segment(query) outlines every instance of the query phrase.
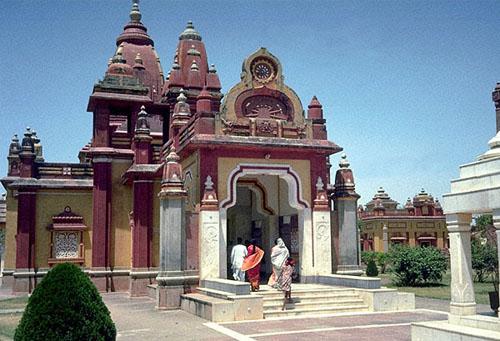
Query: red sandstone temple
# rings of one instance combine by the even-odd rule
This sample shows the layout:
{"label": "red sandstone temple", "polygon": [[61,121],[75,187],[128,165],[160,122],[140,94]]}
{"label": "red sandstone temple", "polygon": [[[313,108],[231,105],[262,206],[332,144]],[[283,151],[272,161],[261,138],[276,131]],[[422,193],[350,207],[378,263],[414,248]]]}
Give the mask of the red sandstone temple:
{"label": "red sandstone temple", "polygon": [[[116,49],[103,78],[94,85],[86,110],[93,114],[93,129],[91,142],[80,150],[78,163],[45,162],[40,141],[33,130],[27,129],[21,141],[15,135],[9,148],[7,176],[1,180],[7,191],[5,268],[3,283],[15,292],[30,292],[53,265],[62,262],[72,262],[81,266],[101,291],[127,291],[134,296],[145,295],[152,286],[160,287],[160,306],[179,306],[179,296],[208,278],[227,279],[228,252],[238,237],[257,240],[264,250],[270,250],[276,237],[281,236],[297,261],[301,282],[312,282],[323,274],[359,274],[359,244],[356,226],[357,196],[352,172],[344,154],[334,179],[330,179],[329,156],[343,149],[328,140],[323,109],[317,98],[313,97],[305,111],[299,97],[284,81],[284,69],[277,57],[264,48],[257,49],[242,62],[241,81],[223,95],[215,66],[209,64],[203,39],[190,21],[180,35],[171,66],[165,74],[153,41],[142,21],[136,0],[130,13],[130,21],[116,40]],[[271,268],[268,251],[262,271],[269,273]]]}

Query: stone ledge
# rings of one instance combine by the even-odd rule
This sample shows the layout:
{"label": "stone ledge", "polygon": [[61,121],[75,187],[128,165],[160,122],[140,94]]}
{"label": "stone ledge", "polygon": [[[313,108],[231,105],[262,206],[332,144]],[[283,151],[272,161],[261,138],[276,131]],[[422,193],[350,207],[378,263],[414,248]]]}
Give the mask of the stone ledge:
{"label": "stone ledge", "polygon": [[440,340],[461,341],[465,340],[469,341],[490,340],[500,340],[500,332],[452,324],[447,321],[434,321],[428,322],[411,323],[411,341],[431,341]]}
{"label": "stone ledge", "polygon": [[381,285],[380,278],[372,278],[356,276],[331,274],[332,275],[321,275],[315,276],[315,283],[330,285],[338,286],[342,286],[354,288],[369,289],[380,289]]}
{"label": "stone ledge", "polygon": [[250,287],[249,283],[236,281],[232,280],[222,279],[205,279],[200,281],[200,286],[203,288],[211,289],[236,295],[250,295]]}

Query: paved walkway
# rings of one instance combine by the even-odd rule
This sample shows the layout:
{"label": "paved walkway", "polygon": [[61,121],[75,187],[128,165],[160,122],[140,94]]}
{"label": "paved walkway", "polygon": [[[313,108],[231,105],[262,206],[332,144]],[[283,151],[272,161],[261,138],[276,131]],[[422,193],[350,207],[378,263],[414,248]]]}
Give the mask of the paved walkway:
{"label": "paved walkway", "polygon": [[[243,322],[213,323],[197,317],[180,310],[164,311],[157,311],[154,307],[154,301],[149,298],[129,298],[127,293],[106,293],[101,295],[109,309],[118,331],[117,340],[247,340],[353,340],[371,340],[376,339],[401,341],[410,339],[410,328],[411,322],[437,320],[446,320],[450,302],[436,299],[416,298],[417,311],[377,313],[364,313],[358,314],[348,313],[332,315],[319,315],[315,317],[294,317]],[[478,313],[492,315],[490,308],[485,305],[478,305]]]}
{"label": "paved walkway", "polygon": [[[197,317],[180,310],[168,311],[155,311],[153,299],[145,298],[130,298],[124,293],[107,293],[102,295],[104,300],[110,311],[117,328],[119,340],[163,340],[167,339],[178,340],[306,340],[369,340],[376,339],[401,341],[410,339],[410,323],[418,321],[443,320],[447,319],[447,314],[443,312],[420,309],[416,311],[381,313],[341,314],[311,317],[296,317],[255,321],[222,323],[213,323]],[[446,306],[441,300],[441,306]]]}
{"label": "paved walkway", "polygon": [[206,323],[206,325],[238,340],[353,340],[371,340],[375,339],[401,341],[410,340],[410,326],[412,322],[439,320],[447,320],[447,314],[442,312],[436,312],[425,310],[418,310],[409,312],[368,313],[360,314],[339,314],[326,316],[308,317],[298,317],[282,319],[273,319],[247,322],[213,323]]}

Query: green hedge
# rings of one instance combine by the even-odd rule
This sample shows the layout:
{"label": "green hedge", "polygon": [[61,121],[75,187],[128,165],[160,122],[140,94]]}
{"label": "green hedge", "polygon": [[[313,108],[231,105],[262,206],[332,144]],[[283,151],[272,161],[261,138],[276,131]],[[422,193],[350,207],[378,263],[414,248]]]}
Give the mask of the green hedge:
{"label": "green hedge", "polygon": [[390,250],[389,255],[391,266],[390,270],[395,276],[396,284],[400,286],[417,286],[429,283],[434,283],[441,282],[443,274],[445,273],[447,266],[447,259],[439,249],[432,247],[412,247],[404,245],[395,245]]}
{"label": "green hedge", "polygon": [[87,276],[76,266],[66,263],[55,266],[43,279],[33,292],[20,322],[15,333],[14,340],[116,340],[116,329],[109,312],[96,288]]}

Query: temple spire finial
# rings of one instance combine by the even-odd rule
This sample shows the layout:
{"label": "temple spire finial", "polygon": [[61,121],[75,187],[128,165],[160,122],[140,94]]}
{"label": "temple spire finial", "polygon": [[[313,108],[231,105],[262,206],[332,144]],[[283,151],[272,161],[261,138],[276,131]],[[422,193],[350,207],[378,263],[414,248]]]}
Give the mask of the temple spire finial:
{"label": "temple spire finial", "polygon": [[140,23],[141,21],[142,16],[140,11],[139,8],[139,0],[132,0],[132,8],[130,14],[130,18],[131,22],[136,23]]}
{"label": "temple spire finial", "polygon": [[202,39],[199,33],[195,29],[192,21],[188,21],[185,29],[181,34],[179,37],[179,40],[185,40],[189,39],[192,40],[196,40],[201,41]]}

